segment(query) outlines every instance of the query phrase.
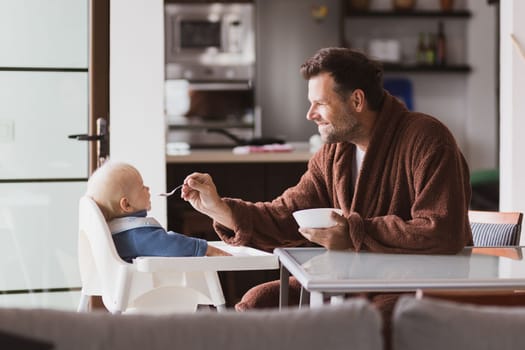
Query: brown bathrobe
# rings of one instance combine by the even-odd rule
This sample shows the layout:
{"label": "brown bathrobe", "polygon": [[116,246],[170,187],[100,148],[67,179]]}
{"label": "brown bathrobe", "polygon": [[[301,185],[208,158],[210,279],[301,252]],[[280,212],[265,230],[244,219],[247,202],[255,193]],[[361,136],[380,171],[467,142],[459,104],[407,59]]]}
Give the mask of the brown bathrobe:
{"label": "brown bathrobe", "polygon": [[233,231],[215,223],[215,228],[222,239],[230,244],[250,246],[269,251],[276,247],[306,246],[311,244],[298,231],[298,227],[292,216],[293,211],[306,208],[327,207],[341,208],[348,221],[349,233],[355,251],[366,250],[375,252],[456,253],[468,244],[473,244],[468,217],[468,207],[471,195],[468,166],[451,133],[443,124],[434,118],[423,114],[410,112],[395,98],[386,93],[384,104],[376,121],[357,181],[355,192],[352,183],[352,170],[355,154],[355,145],[351,143],[325,144],[310,160],[307,171],[296,185],[271,202],[252,203],[236,199],[225,199],[232,209],[236,225]]}
{"label": "brown bathrobe", "polygon": [[[306,208],[327,207],[341,208],[348,222],[348,234],[356,251],[362,250],[390,253],[456,253],[466,245],[472,244],[472,238],[468,217],[468,209],[471,193],[468,167],[450,131],[440,122],[431,116],[408,111],[400,101],[386,93],[384,103],[376,121],[354,190],[352,183],[352,170],[355,154],[355,145],[350,143],[325,144],[310,160],[307,171],[296,185],[271,202],[251,203],[236,199],[225,199],[232,209],[235,225],[233,232],[216,223],[215,228],[222,239],[230,244],[250,246],[269,251],[276,247],[306,246],[313,245],[298,233],[298,227],[292,216],[293,211]],[[278,286],[278,280],[248,292],[237,306],[238,310],[254,307],[277,306]],[[397,296],[390,294],[368,295],[383,313],[385,324],[385,334],[389,333],[389,318]],[[295,290],[300,286],[293,279],[289,285]],[[297,295],[297,291],[291,290],[290,295]]]}

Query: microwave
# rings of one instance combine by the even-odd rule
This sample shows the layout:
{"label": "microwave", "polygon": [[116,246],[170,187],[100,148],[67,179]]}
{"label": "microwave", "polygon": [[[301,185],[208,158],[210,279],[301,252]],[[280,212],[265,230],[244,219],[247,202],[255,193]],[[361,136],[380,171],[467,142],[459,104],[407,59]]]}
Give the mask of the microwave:
{"label": "microwave", "polygon": [[240,80],[252,80],[255,68],[255,50],[254,5],[249,3],[217,3],[207,4],[185,3],[170,3],[165,5],[165,41],[166,63],[166,79],[185,79],[191,81]]}

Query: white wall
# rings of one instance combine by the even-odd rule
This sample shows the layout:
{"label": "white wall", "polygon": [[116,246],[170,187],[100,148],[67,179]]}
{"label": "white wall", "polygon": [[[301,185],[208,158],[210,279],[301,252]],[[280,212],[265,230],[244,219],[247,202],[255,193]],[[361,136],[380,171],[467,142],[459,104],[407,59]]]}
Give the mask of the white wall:
{"label": "white wall", "polygon": [[145,184],[150,186],[152,195],[152,208],[151,215],[156,217],[162,224],[166,225],[166,200],[154,195],[166,189],[165,137],[165,124],[163,106],[164,62],[164,35],[163,0],[111,0],[110,5],[110,131],[110,151],[111,159],[126,161],[136,166],[142,174]]}
{"label": "white wall", "polygon": [[[464,136],[467,141],[467,145],[465,150],[471,170],[496,168],[498,164],[498,139],[497,82],[497,16],[496,6],[488,5],[486,0],[468,0],[468,8],[472,11],[473,17],[468,21],[467,34],[467,62],[471,65],[472,71],[468,76],[465,95],[466,107],[464,123],[465,132]],[[461,118],[461,114],[456,117]]]}
{"label": "white wall", "polygon": [[[525,2],[520,0],[501,1],[500,63],[500,82],[501,86],[500,95],[500,111],[501,115],[500,134],[500,211],[518,211],[525,212],[525,164],[522,152],[525,148],[525,138],[523,133],[525,129],[525,101],[523,91],[525,91],[525,58],[521,56],[518,49],[513,44],[510,37],[512,33],[525,51],[525,23],[522,18],[525,13]],[[525,235],[522,233],[521,244],[525,244]]]}

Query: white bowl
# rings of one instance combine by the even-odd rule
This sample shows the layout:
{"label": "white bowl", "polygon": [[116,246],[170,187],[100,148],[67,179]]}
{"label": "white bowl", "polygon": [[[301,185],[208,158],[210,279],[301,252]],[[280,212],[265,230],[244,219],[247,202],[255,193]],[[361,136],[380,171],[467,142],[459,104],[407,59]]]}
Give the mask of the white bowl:
{"label": "white bowl", "polygon": [[293,216],[300,227],[307,228],[323,228],[330,227],[336,225],[336,221],[331,218],[331,213],[334,211],[341,215],[342,215],[342,210],[333,208],[314,208],[312,209],[306,209],[293,212]]}

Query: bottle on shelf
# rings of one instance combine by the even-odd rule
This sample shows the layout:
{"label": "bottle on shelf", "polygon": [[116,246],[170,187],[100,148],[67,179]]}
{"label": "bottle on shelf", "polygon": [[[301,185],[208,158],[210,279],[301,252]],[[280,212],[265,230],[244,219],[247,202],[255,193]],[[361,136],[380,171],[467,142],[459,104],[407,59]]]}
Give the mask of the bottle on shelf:
{"label": "bottle on shelf", "polygon": [[369,0],[350,0],[349,2],[349,6],[351,10],[360,11],[367,11],[369,8]]}
{"label": "bottle on shelf", "polygon": [[427,47],[425,37],[425,33],[421,32],[420,31],[419,36],[417,50],[417,54],[416,61],[418,65],[422,65],[426,63],[426,55]]}
{"label": "bottle on shelf", "polygon": [[428,33],[428,41],[426,53],[426,62],[424,62],[428,65],[434,65],[436,61],[436,38],[434,34],[430,33]]}
{"label": "bottle on shelf", "polygon": [[438,26],[438,31],[436,41],[436,50],[435,61],[436,65],[440,65],[441,66],[446,65],[446,37],[444,31],[444,26],[442,21],[439,21]]}
{"label": "bottle on shelf", "polygon": [[392,0],[392,5],[395,11],[410,11],[414,9],[416,2],[416,0]]}
{"label": "bottle on shelf", "polygon": [[454,6],[454,0],[440,0],[440,7],[442,11],[452,11]]}

